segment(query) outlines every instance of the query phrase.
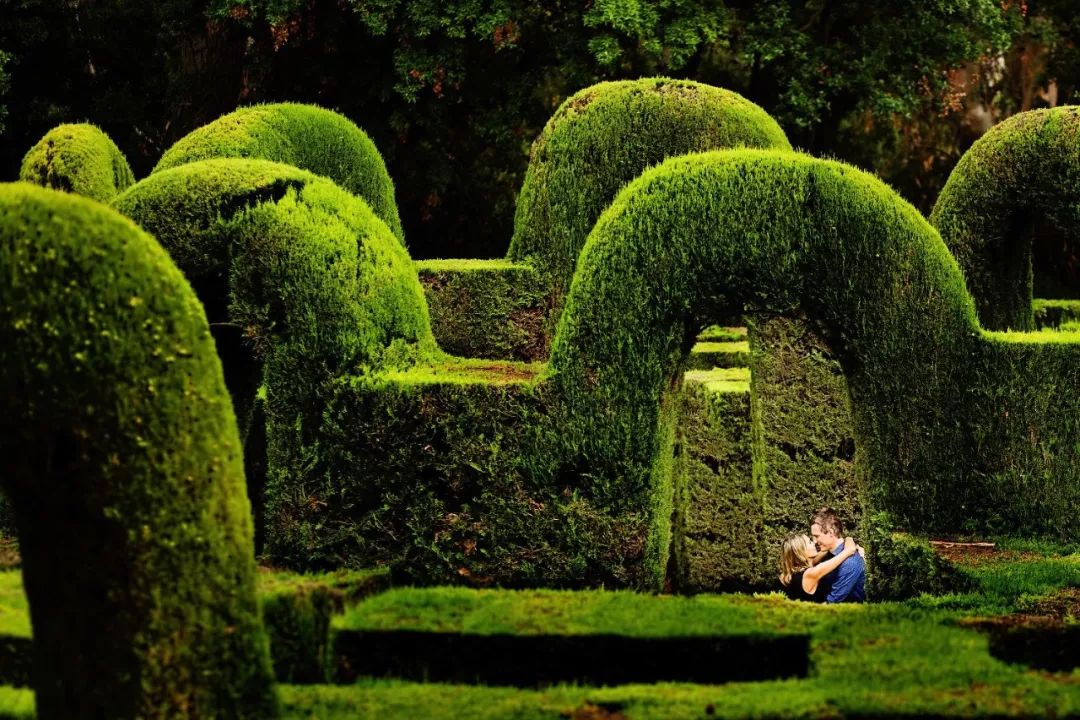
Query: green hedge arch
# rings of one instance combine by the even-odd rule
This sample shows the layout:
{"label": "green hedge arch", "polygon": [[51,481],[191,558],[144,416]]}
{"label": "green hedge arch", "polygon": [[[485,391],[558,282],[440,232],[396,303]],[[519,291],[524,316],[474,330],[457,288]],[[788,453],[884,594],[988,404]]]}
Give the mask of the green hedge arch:
{"label": "green hedge arch", "polygon": [[33,629],[37,716],[41,718],[275,717],[279,711],[256,599],[251,523],[236,425],[203,310],[184,278],[155,241],[117,213],[89,200],[24,184],[0,185],[0,341],[0,389],[6,410],[0,441],[6,460],[2,483],[14,507]]}
{"label": "green hedge arch", "polygon": [[49,131],[24,157],[18,179],[42,186],[82,195],[98,201],[106,202],[133,184],[135,179],[127,160],[117,146],[105,132],[92,124],[62,124]]}
{"label": "green hedge arch", "polygon": [[341,378],[408,366],[437,353],[421,285],[409,254],[365,202],[326,179],[290,166],[259,160],[218,159],[190,163],[154,173],[115,200],[115,207],[154,235],[193,284],[205,307],[215,333],[242,428],[249,428],[257,390],[264,387],[267,441],[267,514],[307,484],[334,482],[318,456],[327,449],[322,429],[326,405]]}
{"label": "green hedge arch", "polygon": [[343,115],[317,106],[292,103],[278,103],[241,108],[188,134],[165,152],[153,172],[157,173],[187,163],[215,158],[243,158],[268,160],[294,166],[331,179],[346,190],[364,199],[379,218],[383,220],[397,239],[405,243],[394,193],[394,186],[381,155],[367,134]]}
{"label": "green hedge arch", "polygon": [[[1002,522],[1045,532],[1077,533],[1076,508],[1080,506],[1078,401],[1058,389],[1077,382],[1078,336],[1053,343],[982,334],[957,262],[927,220],[880,181],[854,168],[789,152],[744,150],[707,153],[669,160],[630,183],[598,221],[582,253],[554,343],[548,376],[563,407],[552,414],[550,431],[564,464],[593,469],[602,493],[651,508],[650,571],[660,579],[667,556],[673,397],[694,336],[715,317],[737,312],[783,315],[798,308],[806,312],[838,357],[848,382],[858,451],[857,466],[870,507],[890,510],[905,527],[931,531]],[[1034,427],[1038,437],[1025,445],[1021,434]]]}
{"label": "green hedge arch", "polygon": [[733,92],[691,81],[660,78],[599,83],[578,92],[561,104],[533,145],[530,160],[517,205],[514,233],[508,252],[509,260],[532,262],[553,290],[554,319],[568,289],[580,251],[597,219],[623,186],[649,167],[671,157],[687,153],[743,146],[791,150],[790,144],[780,126],[763,109]]}
{"label": "green hedge arch", "polygon": [[968,149],[952,172],[929,218],[959,261],[977,305],[981,324],[990,329],[1033,330],[1031,240],[1027,233],[1036,219],[1048,219],[1075,239],[1080,231],[1080,107],[1067,106],[1021,113],[994,126]]}

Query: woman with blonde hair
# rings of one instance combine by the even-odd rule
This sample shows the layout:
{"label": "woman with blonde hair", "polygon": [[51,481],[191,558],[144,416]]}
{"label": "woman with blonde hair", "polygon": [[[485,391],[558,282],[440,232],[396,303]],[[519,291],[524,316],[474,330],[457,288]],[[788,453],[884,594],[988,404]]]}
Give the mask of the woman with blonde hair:
{"label": "woman with blonde hair", "polygon": [[828,550],[818,551],[813,541],[809,536],[798,534],[789,537],[783,543],[780,556],[780,580],[786,595],[791,599],[815,602],[825,602],[825,593],[817,593],[820,581],[835,570],[847,559],[861,550],[851,537],[845,537],[843,544],[843,550],[835,556],[825,559],[829,554]]}

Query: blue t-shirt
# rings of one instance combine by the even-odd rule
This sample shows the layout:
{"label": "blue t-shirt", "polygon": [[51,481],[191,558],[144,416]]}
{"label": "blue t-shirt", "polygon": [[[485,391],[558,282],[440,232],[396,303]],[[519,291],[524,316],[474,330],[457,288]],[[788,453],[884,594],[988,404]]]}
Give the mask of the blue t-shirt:
{"label": "blue t-shirt", "polygon": [[[844,561],[839,568],[831,573],[820,583],[826,586],[826,593],[825,602],[830,603],[853,602],[865,602],[865,563],[861,555],[857,553]],[[844,551],[842,542],[830,554],[834,556]],[[818,593],[823,592],[819,588]]]}

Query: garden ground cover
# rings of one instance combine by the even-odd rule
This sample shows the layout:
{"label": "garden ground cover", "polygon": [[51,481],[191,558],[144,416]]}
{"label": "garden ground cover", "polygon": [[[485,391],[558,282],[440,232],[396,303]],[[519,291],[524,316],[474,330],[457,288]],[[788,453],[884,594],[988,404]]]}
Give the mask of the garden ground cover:
{"label": "garden ground cover", "polygon": [[[369,598],[334,620],[335,627],[409,628],[459,632],[617,632],[667,636],[726,631],[807,632],[811,637],[811,677],[803,679],[704,685],[672,683],[595,687],[564,685],[535,689],[407,682],[393,679],[365,679],[351,685],[281,685],[288,718],[378,717],[383,718],[611,718],[995,716],[999,717],[1080,715],[1080,670],[1050,673],[1000,661],[990,654],[988,636],[978,625],[989,618],[1055,616],[1064,627],[1075,627],[1080,620],[1074,600],[1080,587],[1080,548],[1019,540],[999,540],[994,548],[958,545],[937,547],[978,581],[979,591],[938,597],[923,596],[907,602],[828,607],[794,603],[776,594],[675,597],[616,592],[505,591],[452,588],[399,588]],[[14,618],[26,606],[18,592],[18,573],[0,574],[0,609]],[[28,717],[32,703],[30,691],[0,691],[0,716]]]}

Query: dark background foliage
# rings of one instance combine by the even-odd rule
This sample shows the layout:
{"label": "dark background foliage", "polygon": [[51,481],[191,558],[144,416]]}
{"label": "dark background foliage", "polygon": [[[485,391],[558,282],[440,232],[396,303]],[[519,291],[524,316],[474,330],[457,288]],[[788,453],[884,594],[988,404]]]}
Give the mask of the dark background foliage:
{"label": "dark background foliage", "polygon": [[692,78],[738,91],[776,116],[796,146],[816,154],[836,156],[875,171],[926,212],[961,152],[985,129],[1005,116],[1033,107],[1074,102],[1080,81],[1080,24],[1070,0],[894,0],[883,4],[849,0],[594,0],[590,3],[485,0],[0,0],[0,178],[15,178],[23,152],[59,122],[91,120],[113,136],[141,178],[174,140],[240,104],[297,99],[340,110],[369,132],[386,158],[397,192],[408,243],[415,257],[499,256],[505,252],[530,143],[562,99],[594,81],[656,74]]}

